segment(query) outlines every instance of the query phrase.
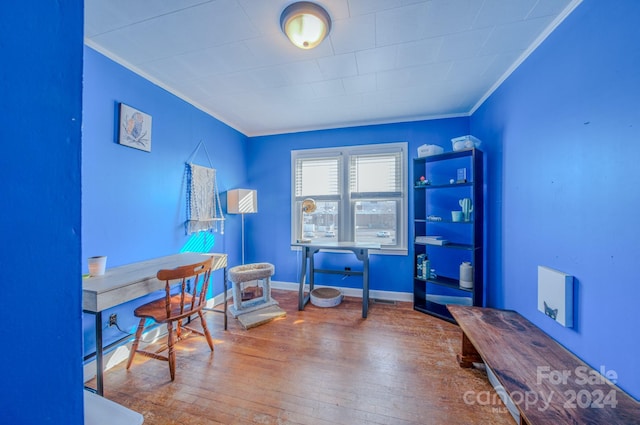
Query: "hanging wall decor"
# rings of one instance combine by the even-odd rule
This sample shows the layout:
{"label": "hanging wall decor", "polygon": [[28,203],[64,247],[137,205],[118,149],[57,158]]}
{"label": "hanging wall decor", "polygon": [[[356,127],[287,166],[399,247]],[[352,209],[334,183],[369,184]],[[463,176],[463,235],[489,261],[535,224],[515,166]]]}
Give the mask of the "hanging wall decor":
{"label": "hanging wall decor", "polygon": [[[216,178],[216,170],[212,167],[207,167],[193,164],[191,160],[203,144],[201,141],[194,152],[186,163],[187,191],[186,195],[187,219],[185,223],[185,233],[190,234],[202,231],[220,231],[224,235],[224,216],[222,212]],[[211,166],[211,162],[205,147],[204,148]]]}
{"label": "hanging wall decor", "polygon": [[122,145],[142,150],[147,152],[151,152],[151,140],[152,118],[151,116],[120,102],[119,109],[118,143]]}

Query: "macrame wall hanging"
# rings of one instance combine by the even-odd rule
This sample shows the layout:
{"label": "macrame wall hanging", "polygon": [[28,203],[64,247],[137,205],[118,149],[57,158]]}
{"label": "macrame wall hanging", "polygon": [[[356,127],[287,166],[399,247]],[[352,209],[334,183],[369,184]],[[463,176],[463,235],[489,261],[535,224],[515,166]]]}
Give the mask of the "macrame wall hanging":
{"label": "macrame wall hanging", "polygon": [[[224,217],[219,197],[216,178],[216,171],[213,167],[205,145],[200,140],[200,142],[185,164],[186,168],[185,172],[187,180],[186,205],[187,211],[185,225],[185,232],[187,235],[203,231],[219,231],[224,235]],[[205,147],[204,148],[210,167],[200,166],[191,162],[201,147]]]}

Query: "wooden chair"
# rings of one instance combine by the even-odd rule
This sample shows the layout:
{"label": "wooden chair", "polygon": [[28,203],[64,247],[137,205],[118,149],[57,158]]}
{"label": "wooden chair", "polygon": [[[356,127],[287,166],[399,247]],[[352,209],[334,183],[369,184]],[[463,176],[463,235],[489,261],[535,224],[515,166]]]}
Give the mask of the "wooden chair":
{"label": "wooden chair", "polygon": [[[175,269],[158,271],[157,278],[165,283],[165,297],[143,305],[135,309],[134,315],[140,318],[134,341],[127,364],[129,370],[136,353],[152,358],[169,362],[171,380],[175,380],[175,344],[181,340],[182,328],[206,337],[209,346],[212,352],[214,347],[202,310],[205,306],[207,289],[209,284],[213,261],[213,257],[203,262],[182,266]],[[151,319],[157,323],[166,323],[168,332],[167,345],[154,353],[137,349],[144,330],[147,319]],[[182,326],[182,321],[197,313],[200,319],[203,332]],[[158,354],[168,348],[168,353],[166,357]],[[177,324],[174,337],[174,321]]]}

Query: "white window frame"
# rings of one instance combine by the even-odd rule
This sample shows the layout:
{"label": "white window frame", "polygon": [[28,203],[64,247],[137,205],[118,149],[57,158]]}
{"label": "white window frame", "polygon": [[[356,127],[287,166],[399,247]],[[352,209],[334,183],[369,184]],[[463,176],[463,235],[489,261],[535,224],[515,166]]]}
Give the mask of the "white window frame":
{"label": "white window frame", "polygon": [[[310,197],[317,201],[338,201],[340,205],[338,231],[338,241],[352,241],[355,237],[355,203],[363,199],[369,199],[379,197],[384,200],[397,199],[396,220],[396,243],[392,245],[386,244],[381,240],[382,249],[378,253],[397,255],[407,255],[408,249],[407,233],[408,223],[408,191],[407,187],[408,175],[408,144],[404,142],[389,143],[299,150],[291,150],[291,244],[296,243],[301,229],[301,220],[300,206],[303,198]],[[386,153],[400,153],[399,192],[395,192],[393,198],[385,197],[383,193],[371,193],[368,198],[351,197],[349,177],[350,158],[354,155],[377,155]],[[338,159],[338,195],[326,196],[296,196],[296,168],[298,159],[317,159],[334,157]]]}

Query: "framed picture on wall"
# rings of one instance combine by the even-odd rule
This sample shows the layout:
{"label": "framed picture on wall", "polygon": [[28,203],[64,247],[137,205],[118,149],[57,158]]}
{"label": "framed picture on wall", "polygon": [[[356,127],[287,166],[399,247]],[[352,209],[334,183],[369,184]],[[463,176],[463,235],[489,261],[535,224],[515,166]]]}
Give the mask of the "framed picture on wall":
{"label": "framed picture on wall", "polygon": [[142,150],[147,152],[151,151],[151,141],[152,118],[151,116],[123,103],[119,103],[119,120],[118,143],[122,145]]}

